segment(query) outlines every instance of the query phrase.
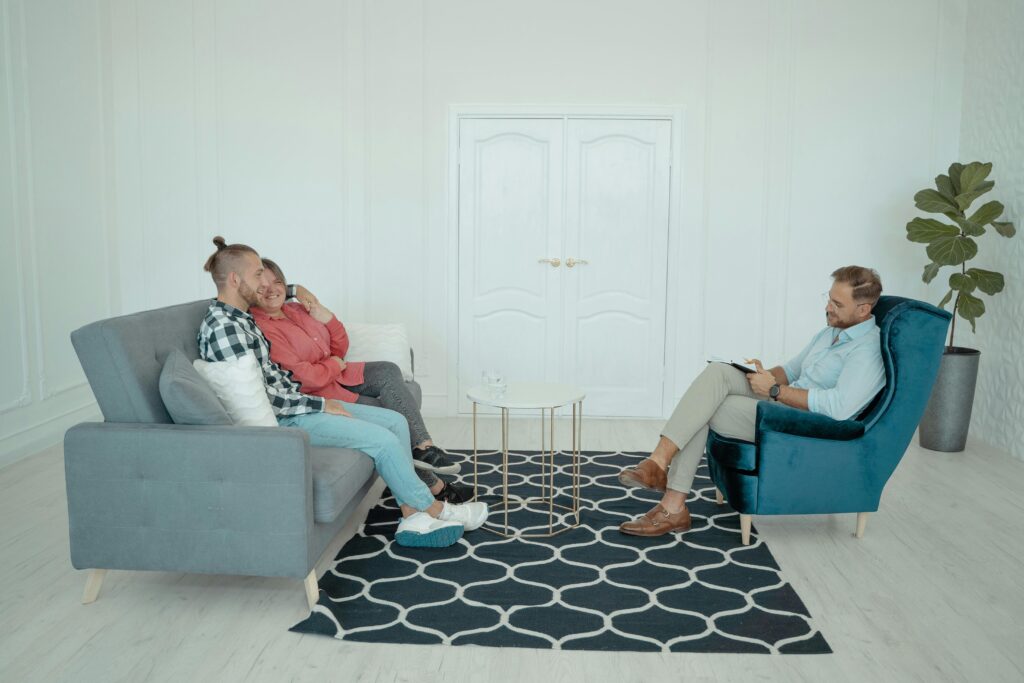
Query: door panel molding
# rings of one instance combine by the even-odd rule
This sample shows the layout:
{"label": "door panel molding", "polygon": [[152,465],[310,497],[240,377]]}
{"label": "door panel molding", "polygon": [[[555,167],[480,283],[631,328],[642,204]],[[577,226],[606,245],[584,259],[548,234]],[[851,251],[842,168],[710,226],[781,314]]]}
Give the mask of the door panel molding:
{"label": "door panel molding", "polygon": [[[643,162],[649,170],[638,187],[665,169],[657,169],[656,149],[660,145],[669,170],[659,197],[647,197],[648,209],[657,203],[666,217],[662,236],[633,253],[647,252],[648,259],[663,260],[657,284],[644,279],[649,266],[641,269],[645,273],[619,283],[629,286],[610,288],[594,283],[594,252],[588,252],[586,238],[574,248],[566,241],[564,224],[558,238],[559,244],[536,258],[561,258],[560,268],[538,263],[537,267],[545,269],[545,296],[552,286],[561,288],[554,317],[565,332],[571,326],[595,329],[611,326],[630,330],[628,336],[644,340],[657,337],[653,350],[639,348],[628,364],[633,369],[641,362],[651,377],[656,373],[663,380],[657,393],[646,387],[634,390],[611,387],[622,399],[632,402],[649,398],[645,416],[662,417],[664,396],[673,389],[665,358],[675,354],[676,334],[668,334],[678,326],[677,302],[682,298],[668,288],[667,263],[680,243],[680,218],[681,174],[677,172],[682,154],[683,108],[678,106],[630,107],[517,105],[453,105],[449,107],[448,220],[448,337],[453,343],[448,343],[448,415],[466,414],[471,406],[464,398],[464,382],[476,383],[475,373],[464,367],[463,345],[483,341],[466,334],[461,319],[482,319],[476,307],[460,311],[467,303],[459,285],[465,285],[466,272],[460,272],[460,254],[465,257],[465,208],[460,208],[460,194],[468,190],[476,195],[479,189],[464,187],[469,177],[461,166],[467,162],[467,150],[459,148],[462,126],[466,121],[496,119],[557,121],[563,126],[564,146],[568,145],[568,122],[612,119],[649,125],[651,121],[665,121],[668,136],[658,140],[620,130],[586,139],[587,153],[600,155],[602,148],[633,146],[637,153],[646,148],[649,153]],[[526,297],[520,285],[489,288],[484,297],[477,288],[478,301],[487,301],[489,318],[497,314],[508,296]],[[593,355],[598,349],[572,343],[567,338],[558,345],[558,355],[552,362],[561,367],[567,355]],[[568,322],[568,280],[577,280],[581,295],[574,303],[576,321]],[[588,399],[588,415],[603,413],[597,400]],[[504,137],[520,137],[539,144],[540,140],[519,130]],[[564,263],[569,257],[590,261],[570,269]],[[553,337],[565,333],[549,328],[544,346],[550,346]],[[477,137],[477,148],[481,142],[503,137],[496,131],[490,137]],[[662,288],[657,301],[650,301],[651,288]],[[504,366],[500,368],[511,381],[517,377]],[[556,381],[558,371],[553,368],[547,379]],[[535,366],[538,374],[545,370],[538,359]],[[562,209],[563,220],[568,218],[568,205]],[[562,163],[569,164],[567,148]],[[650,330],[650,320],[659,322]],[[528,317],[518,318],[524,324]]]}

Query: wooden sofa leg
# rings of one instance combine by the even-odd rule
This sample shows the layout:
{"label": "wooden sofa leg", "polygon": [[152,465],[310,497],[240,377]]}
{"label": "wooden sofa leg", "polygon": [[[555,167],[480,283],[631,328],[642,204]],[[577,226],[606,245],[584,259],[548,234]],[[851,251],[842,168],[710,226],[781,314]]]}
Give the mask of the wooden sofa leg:
{"label": "wooden sofa leg", "polygon": [[106,569],[94,569],[89,572],[83,594],[82,599],[82,604],[89,604],[95,601],[97,598],[107,571]]}
{"label": "wooden sofa leg", "polygon": [[866,523],[869,512],[862,512],[857,514],[856,530],[855,534],[856,538],[863,538]]}
{"label": "wooden sofa leg", "polygon": [[751,524],[752,520],[751,515],[747,515],[741,514],[740,517],[741,539],[742,545],[746,546],[750,545]]}
{"label": "wooden sofa leg", "polygon": [[319,591],[316,570],[315,568],[304,578],[304,586],[308,605],[311,610],[317,604],[319,597]]}
{"label": "wooden sofa leg", "polygon": [[724,498],[723,494],[720,489],[716,488],[715,493],[716,503],[721,506],[724,502]]}

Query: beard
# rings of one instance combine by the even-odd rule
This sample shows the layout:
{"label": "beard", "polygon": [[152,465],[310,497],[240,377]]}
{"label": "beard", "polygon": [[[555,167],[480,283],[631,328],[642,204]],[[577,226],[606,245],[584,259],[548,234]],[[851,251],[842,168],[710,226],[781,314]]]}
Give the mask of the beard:
{"label": "beard", "polygon": [[246,283],[242,281],[239,287],[239,294],[246,303],[250,306],[258,306],[259,302],[259,296],[257,290],[252,288]]}

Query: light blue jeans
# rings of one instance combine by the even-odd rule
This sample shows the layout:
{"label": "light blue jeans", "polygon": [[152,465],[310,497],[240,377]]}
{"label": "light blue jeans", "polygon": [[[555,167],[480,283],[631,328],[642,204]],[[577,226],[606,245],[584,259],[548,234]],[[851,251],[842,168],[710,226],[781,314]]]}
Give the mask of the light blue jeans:
{"label": "light blue jeans", "polygon": [[374,406],[346,403],[344,407],[354,417],[348,417],[324,413],[310,413],[294,416],[280,416],[277,421],[281,426],[299,428],[309,434],[311,445],[321,447],[342,447],[362,451],[372,458],[377,471],[391,490],[397,502],[421,511],[426,510],[435,502],[434,496],[414,471],[408,423],[402,415],[394,411]]}

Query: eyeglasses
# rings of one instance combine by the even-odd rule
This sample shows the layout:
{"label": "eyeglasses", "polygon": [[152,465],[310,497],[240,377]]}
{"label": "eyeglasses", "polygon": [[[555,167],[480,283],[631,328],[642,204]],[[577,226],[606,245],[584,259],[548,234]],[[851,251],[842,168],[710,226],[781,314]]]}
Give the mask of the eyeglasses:
{"label": "eyeglasses", "polygon": [[[829,292],[824,292],[820,294],[822,303],[828,308],[831,307],[835,312],[844,307],[832,300]],[[871,306],[872,302],[854,302],[854,307],[864,305]]]}

